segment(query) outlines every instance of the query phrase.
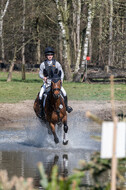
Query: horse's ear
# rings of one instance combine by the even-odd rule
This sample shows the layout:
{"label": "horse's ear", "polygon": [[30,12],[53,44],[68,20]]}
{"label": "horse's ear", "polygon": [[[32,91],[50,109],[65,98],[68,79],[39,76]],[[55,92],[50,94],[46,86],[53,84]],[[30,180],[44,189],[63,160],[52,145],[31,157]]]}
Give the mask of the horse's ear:
{"label": "horse's ear", "polygon": [[54,74],[51,68],[50,75],[52,79],[54,75]]}
{"label": "horse's ear", "polygon": [[58,74],[58,69],[56,68],[54,72],[54,74]]}
{"label": "horse's ear", "polygon": [[45,68],[43,71],[44,76],[47,77],[48,75],[47,71],[46,70]]}
{"label": "horse's ear", "polygon": [[61,69],[58,74],[59,77],[61,77]]}

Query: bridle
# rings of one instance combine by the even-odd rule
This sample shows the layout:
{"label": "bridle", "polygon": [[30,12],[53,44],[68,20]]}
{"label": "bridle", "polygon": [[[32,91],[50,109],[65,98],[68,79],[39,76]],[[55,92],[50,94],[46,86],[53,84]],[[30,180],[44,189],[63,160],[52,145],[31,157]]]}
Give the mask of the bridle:
{"label": "bridle", "polygon": [[53,94],[55,91],[59,91],[60,93],[61,89],[59,88],[56,88],[52,89]]}
{"label": "bridle", "polygon": [[[53,88],[52,91],[54,98],[58,99],[60,97],[61,93],[61,88]],[[57,94],[55,94],[55,91],[59,91],[59,93]]]}

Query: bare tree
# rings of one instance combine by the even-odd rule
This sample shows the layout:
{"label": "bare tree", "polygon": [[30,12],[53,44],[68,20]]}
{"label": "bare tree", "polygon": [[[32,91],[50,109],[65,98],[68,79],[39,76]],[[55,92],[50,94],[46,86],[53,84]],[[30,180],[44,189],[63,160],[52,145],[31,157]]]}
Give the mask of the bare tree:
{"label": "bare tree", "polygon": [[5,15],[7,11],[8,5],[9,7],[9,1],[11,0],[7,0],[7,1],[4,8],[3,7],[3,0],[1,2],[1,6],[0,19],[0,31],[1,45],[2,56],[2,60],[6,59],[5,58],[4,46],[3,33],[3,20]]}
{"label": "bare tree", "polygon": [[87,21],[88,19],[87,24],[86,33],[84,47],[83,58],[81,66],[83,68],[86,63],[86,59],[88,52],[89,42],[89,38],[91,35],[91,31],[92,19],[91,4],[90,2],[89,5],[88,12],[88,16]]}
{"label": "bare tree", "polygon": [[64,0],[63,5],[62,7],[62,5],[60,1],[61,0],[55,0],[58,11],[58,22],[61,29],[61,31],[63,42],[63,50],[64,50],[63,54],[64,64],[65,76],[67,80],[71,80],[71,72],[70,67],[71,63],[70,48],[69,31],[68,21],[69,17],[69,13],[68,4],[67,0]]}
{"label": "bare tree", "polygon": [[12,73],[16,60],[17,51],[17,47],[15,46],[14,54],[13,61],[12,59],[11,64],[9,70],[8,77],[7,78],[7,82],[10,82],[12,79]]}
{"label": "bare tree", "polygon": [[40,64],[41,56],[41,52],[40,45],[41,47],[40,36],[40,31],[39,22],[39,18],[37,18],[37,64]]}
{"label": "bare tree", "polygon": [[25,80],[26,79],[25,70],[25,35],[24,37],[25,31],[25,16],[26,12],[25,14],[26,10],[25,12],[26,7],[25,9],[26,4],[25,0],[23,0],[23,34],[22,45],[23,43],[22,50],[22,80]]}
{"label": "bare tree", "polygon": [[[76,62],[75,69],[75,73],[78,72],[80,63],[81,49],[81,45],[80,38],[81,40],[80,33],[80,28],[81,14],[81,0],[77,0],[77,4],[76,13],[77,14],[76,19],[77,17],[76,22]],[[75,4],[75,1],[73,0],[73,4]],[[75,14],[74,12],[73,14]],[[74,20],[73,21],[74,23]]]}
{"label": "bare tree", "polygon": [[112,56],[113,58],[112,54],[113,50],[112,51],[113,45],[112,46],[113,34],[113,0],[109,0],[110,4],[110,12],[109,27],[109,53],[108,62],[108,66],[112,66],[113,64],[113,63]]}
{"label": "bare tree", "polygon": [[99,23],[99,63],[101,66],[102,58],[102,37],[103,23],[103,10],[102,1],[100,4],[100,10]]}
{"label": "bare tree", "polygon": [[[16,0],[11,1],[7,0],[0,0],[0,35],[2,58],[6,57],[6,60],[13,60],[15,44],[17,48],[17,56],[18,63],[22,62],[36,63],[40,64],[40,55],[44,60],[44,52],[45,46],[52,46],[56,49],[56,54],[64,68],[66,79],[71,80],[72,76],[72,72],[77,75],[81,76],[81,66],[84,67],[87,55],[92,56],[92,63],[96,63],[100,65],[112,65],[125,68],[126,67],[125,58],[125,38],[126,34],[125,25],[125,0],[105,0],[104,3],[99,0],[61,0],[51,0],[42,1],[30,0],[28,1],[24,0],[26,4],[26,13],[23,17],[22,13],[24,9],[23,6],[23,0],[17,4]],[[6,11],[9,4],[9,8],[7,12]],[[4,19],[4,26],[3,24],[3,17]],[[48,6],[49,2],[51,6]],[[93,8],[93,2],[95,5]],[[6,20],[4,16],[6,14]],[[4,44],[2,41],[4,38]],[[81,58],[83,62],[80,62]],[[4,27],[4,34],[3,32],[3,28]]]}

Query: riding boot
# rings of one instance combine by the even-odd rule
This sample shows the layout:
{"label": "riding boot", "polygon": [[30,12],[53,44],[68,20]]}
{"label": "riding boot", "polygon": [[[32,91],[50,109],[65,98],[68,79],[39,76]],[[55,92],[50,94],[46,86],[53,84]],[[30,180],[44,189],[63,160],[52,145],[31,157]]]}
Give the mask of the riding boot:
{"label": "riding boot", "polygon": [[43,118],[44,117],[44,113],[42,104],[42,100],[39,99],[39,111],[38,116],[39,118]]}
{"label": "riding boot", "polygon": [[64,96],[64,102],[66,107],[66,111],[69,113],[73,111],[72,107],[68,106],[68,103],[67,96]]}

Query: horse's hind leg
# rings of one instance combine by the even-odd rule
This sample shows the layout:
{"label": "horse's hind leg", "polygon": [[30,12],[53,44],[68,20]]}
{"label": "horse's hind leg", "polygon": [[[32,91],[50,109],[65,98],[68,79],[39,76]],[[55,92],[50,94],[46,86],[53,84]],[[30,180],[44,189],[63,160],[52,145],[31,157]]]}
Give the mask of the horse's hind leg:
{"label": "horse's hind leg", "polygon": [[68,129],[67,122],[66,117],[63,123],[64,123],[64,131],[63,140],[63,144],[66,145],[68,144],[68,141],[66,137],[67,135]]}
{"label": "horse's hind leg", "polygon": [[52,123],[50,123],[50,127],[51,127],[54,138],[54,140],[56,144],[59,143],[59,140],[56,134],[55,129],[55,125]]}

